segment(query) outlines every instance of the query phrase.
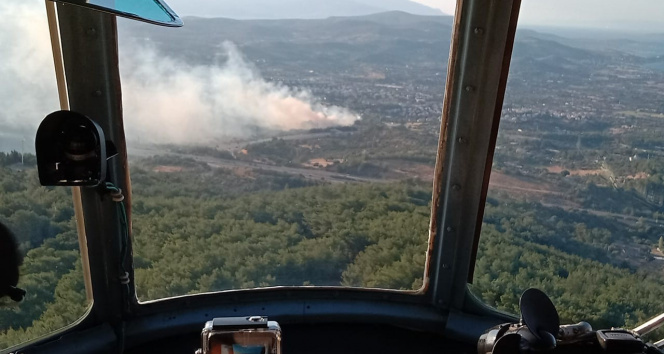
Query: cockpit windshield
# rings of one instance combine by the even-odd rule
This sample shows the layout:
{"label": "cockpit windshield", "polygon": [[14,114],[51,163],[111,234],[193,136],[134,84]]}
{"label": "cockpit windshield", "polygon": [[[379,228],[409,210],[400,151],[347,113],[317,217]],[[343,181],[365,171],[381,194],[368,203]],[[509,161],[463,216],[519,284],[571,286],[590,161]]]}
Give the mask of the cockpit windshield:
{"label": "cockpit windshield", "polygon": [[664,311],[664,250],[662,214],[664,205],[664,160],[662,138],[664,134],[664,43],[661,36],[664,26],[652,15],[664,11],[660,2],[623,3],[616,1],[601,7],[598,3],[545,1],[523,1],[495,152],[472,288],[475,295],[490,305],[517,314],[519,295],[528,287],[537,287],[548,293],[559,306],[562,322],[572,323],[586,319],[595,327],[634,326]]}
{"label": "cockpit windshield", "polygon": [[417,4],[374,11],[363,6],[347,7],[313,5],[320,13],[279,1],[279,12],[253,4],[197,8],[175,1],[170,5],[183,16],[187,26],[178,31],[167,31],[135,22],[119,21],[120,60],[133,194],[134,261],[138,299],[145,300],[212,291],[280,286],[331,286],[377,288],[416,291],[423,287],[430,221],[433,172],[437,150],[454,6],[447,13]]}
{"label": "cockpit windshield", "polygon": [[[0,221],[16,234],[24,258],[19,286],[29,291],[23,303],[0,303],[0,350],[64,329],[62,345],[83,330],[102,326],[117,349],[138,348],[164,327],[190,330],[197,319],[260,308],[271,316],[298,317],[291,325],[330,320],[328,310],[349,307],[334,318],[351,322],[364,313],[371,314],[365,325],[403,320],[422,323],[411,328],[442,338],[462,333],[464,342],[474,342],[480,325],[509,317],[481,305],[478,300],[505,313],[518,313],[518,295],[531,286],[544,290],[558,307],[562,323],[586,320],[596,327],[633,326],[664,310],[664,171],[664,123],[664,42],[656,5],[615,7],[548,0],[524,2],[519,27],[514,34],[520,1],[484,9],[473,0],[456,15],[452,0],[376,1],[215,1],[168,0],[187,25],[180,30],[166,29],[61,4],[47,3],[54,52],[41,0],[11,0],[0,3],[0,14],[13,14],[0,24],[0,78],[0,100],[7,103],[0,114]],[[108,169],[108,183],[86,189],[42,187],[38,184],[33,136],[40,119],[59,108],[53,66],[54,53],[61,105],[90,110],[109,135],[94,142],[119,153],[113,159],[98,158]],[[164,324],[163,311],[175,314]]]}
{"label": "cockpit windshield", "polygon": [[0,52],[3,58],[0,64],[0,100],[2,107],[0,114],[0,220],[16,237],[23,260],[18,287],[28,292],[20,304],[3,297],[0,301],[0,350],[27,341],[35,339],[74,323],[86,313],[90,299],[86,293],[71,190],[66,188],[49,188],[40,186],[36,167],[34,136],[40,120],[49,113],[59,109],[57,89],[46,14],[43,1],[3,1],[0,5]]}

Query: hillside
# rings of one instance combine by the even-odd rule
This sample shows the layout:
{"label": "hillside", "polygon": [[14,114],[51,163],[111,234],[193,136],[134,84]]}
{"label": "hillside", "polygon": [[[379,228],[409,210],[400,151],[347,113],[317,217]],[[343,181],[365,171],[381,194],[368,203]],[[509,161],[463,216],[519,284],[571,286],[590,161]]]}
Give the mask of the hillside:
{"label": "hillside", "polygon": [[222,17],[238,19],[306,19],[325,18],[331,16],[358,16],[387,11],[402,11],[420,15],[443,15],[440,11],[412,1],[404,0],[339,0],[331,2],[324,0],[288,0],[276,2],[272,0],[247,0],[240,2],[229,0],[219,0],[214,2],[199,0],[179,1],[169,2],[172,8],[182,16],[215,17]]}
{"label": "hillside", "polygon": [[[234,42],[248,60],[255,63],[260,69],[273,71],[286,68],[290,70],[306,65],[307,70],[336,71],[358,71],[358,65],[396,65],[401,66],[427,58],[428,65],[439,67],[447,61],[452,25],[452,16],[415,16],[400,12],[389,12],[374,15],[354,17],[334,17],[316,20],[260,20],[242,21],[220,18],[207,19],[201,18],[188,18],[186,26],[180,29],[168,30],[135,22],[124,22],[120,28],[124,46],[128,52],[137,47],[144,47],[146,43],[157,48],[162,55],[182,60],[190,64],[208,64],[217,63],[225,59],[217,48],[225,41]],[[203,38],[199,33],[207,33]]]}
{"label": "hillside", "polygon": [[[412,290],[421,288],[425,255],[431,195],[425,183],[409,182],[374,184],[316,184],[279,174],[255,172],[239,179],[236,170],[212,167],[189,159],[164,156],[140,161],[131,171],[134,189],[133,214],[134,261],[138,298],[145,300],[202,292],[281,285],[322,285],[372,287]],[[585,216],[580,213],[519,202],[502,205],[497,199],[489,198],[472,290],[489,304],[503,310],[517,313],[519,293],[532,285],[545,290],[559,306],[563,323],[589,321],[595,326],[632,325],[663,309],[664,285],[661,278],[614,264],[603,253],[605,243],[618,241],[630,232],[626,226],[618,222]],[[66,189],[37,187],[38,194],[29,192],[36,181],[36,171],[12,172],[0,166],[0,201],[20,200],[32,210],[0,218],[15,230],[24,243],[33,242],[40,245],[27,252],[20,285],[28,290],[28,296],[21,307],[0,308],[0,348],[47,333],[73,322],[84,313],[86,303],[71,206],[63,203]],[[554,219],[542,217],[552,212],[558,216]],[[602,284],[601,292],[588,284]]]}
{"label": "hillside", "polygon": [[[224,40],[236,43],[244,55],[262,70],[270,71],[280,68],[295,68],[306,64],[308,69],[339,72],[356,71],[359,65],[366,66],[386,65],[395,66],[412,65],[416,67],[429,66],[442,67],[447,61],[453,20],[452,16],[420,16],[397,11],[361,16],[301,20],[258,20],[242,21],[226,18],[187,18],[185,27],[178,29],[165,29],[136,22],[123,21],[120,28],[126,50],[149,43],[166,56],[181,59],[192,64],[209,64],[224,61],[217,48]],[[598,64],[636,62],[640,60],[636,55],[623,52],[605,50],[610,45],[615,48],[618,44],[631,48],[635,42],[627,39],[614,39],[603,44],[587,45],[587,40],[563,37],[526,29],[518,31],[514,51],[514,66],[522,65],[524,70],[573,74],[586,73],[594,69]],[[645,47],[654,42],[644,39],[639,48]],[[207,34],[201,38],[200,33]]]}

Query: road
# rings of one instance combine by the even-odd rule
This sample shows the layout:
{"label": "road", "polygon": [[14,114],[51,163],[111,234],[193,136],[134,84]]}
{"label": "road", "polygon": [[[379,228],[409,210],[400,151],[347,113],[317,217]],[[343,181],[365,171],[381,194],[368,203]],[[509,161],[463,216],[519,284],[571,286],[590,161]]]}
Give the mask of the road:
{"label": "road", "polygon": [[661,222],[657,219],[646,217],[634,216],[593,209],[583,208],[572,206],[540,202],[540,204],[546,207],[558,207],[567,210],[572,210],[582,212],[586,212],[593,215],[614,219],[620,221],[629,225],[633,225],[640,221],[651,226],[655,227],[664,228],[664,220]]}
{"label": "road", "polygon": [[[147,146],[129,148],[132,157],[144,157],[167,154],[190,159],[204,163],[214,168],[245,168],[255,170],[271,171],[296,176],[307,179],[335,183],[386,183],[398,181],[394,179],[384,179],[356,176],[328,171],[320,169],[282,166],[238,160],[217,158],[190,154],[174,153],[153,147]],[[654,227],[664,227],[664,224],[652,218],[632,216],[599,210],[580,208],[576,206],[540,202],[545,207],[559,207],[569,210],[583,211],[593,215],[615,219],[632,225],[640,220]],[[510,191],[516,191],[563,196],[565,193],[544,189],[535,189],[512,185],[507,185],[499,183],[491,183],[491,188]],[[243,142],[245,147],[248,142]]]}
{"label": "road", "polygon": [[292,175],[314,180],[325,181],[335,183],[383,183],[395,181],[390,179],[384,179],[356,176],[329,171],[321,169],[292,167],[274,165],[247,161],[219,158],[189,154],[175,153],[147,146],[133,147],[128,150],[131,157],[144,157],[167,154],[185,158],[189,158],[199,162],[205,163],[214,168],[245,168],[259,170],[270,171]]}

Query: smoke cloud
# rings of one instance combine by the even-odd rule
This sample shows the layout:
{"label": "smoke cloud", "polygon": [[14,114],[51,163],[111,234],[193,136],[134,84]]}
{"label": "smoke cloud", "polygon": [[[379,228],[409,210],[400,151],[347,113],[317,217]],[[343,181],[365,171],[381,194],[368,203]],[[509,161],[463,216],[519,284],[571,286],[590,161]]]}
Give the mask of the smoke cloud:
{"label": "smoke cloud", "polygon": [[49,113],[59,109],[57,90],[44,2],[33,0],[17,1],[0,1],[0,13],[2,19],[0,25],[0,150],[20,150],[24,139],[26,148],[32,150],[35,133],[39,123]]}
{"label": "smoke cloud", "polygon": [[[124,43],[121,38],[121,69],[126,130],[129,139],[158,143],[205,143],[231,137],[247,137],[258,128],[278,130],[303,129],[352,124],[358,117],[347,109],[324,105],[308,91],[289,87],[264,80],[255,68],[246,62],[237,48],[231,43],[221,44],[227,60],[219,65],[197,66],[178,61],[144,44]],[[56,83],[45,8],[43,0],[5,0],[0,2],[0,57],[0,150],[20,149],[24,139],[26,147],[34,146],[34,136],[39,123],[48,114],[59,109]]]}
{"label": "smoke cloud", "polygon": [[308,129],[352,124],[359,118],[347,109],[324,105],[307,91],[292,88],[264,80],[255,68],[246,62],[235,45],[225,41],[221,46],[227,60],[222,65],[195,66],[180,62],[144,46],[124,51],[121,57],[125,120],[131,134],[140,134],[132,137],[145,141],[185,143],[216,140],[225,137],[240,137],[249,135],[256,127],[277,130]]}

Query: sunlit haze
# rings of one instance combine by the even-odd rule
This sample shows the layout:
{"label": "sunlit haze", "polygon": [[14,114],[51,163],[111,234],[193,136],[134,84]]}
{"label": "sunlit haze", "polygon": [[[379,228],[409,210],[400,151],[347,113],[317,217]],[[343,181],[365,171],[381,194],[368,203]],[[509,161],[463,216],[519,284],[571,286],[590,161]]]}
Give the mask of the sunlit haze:
{"label": "sunlit haze", "polygon": [[[664,31],[664,21],[661,21],[661,14],[664,14],[664,1],[658,0],[635,0],[631,1],[611,0],[587,0],[583,1],[569,0],[527,0],[522,2],[520,20],[521,25],[531,26],[594,28],[611,30],[644,31],[649,31],[653,32]],[[367,10],[373,7],[378,10],[397,10],[415,2],[441,11],[446,14],[450,15],[454,14],[456,0],[415,0],[391,1],[379,2],[367,1],[348,1],[345,5],[352,3],[356,5],[361,5],[363,10]],[[209,8],[196,9],[191,0],[167,0],[168,4],[185,16],[222,17],[233,17],[220,13],[215,13]],[[320,5],[325,8],[317,11],[315,17],[325,17],[324,10],[332,9],[337,10],[337,6],[328,7]],[[229,7],[236,13],[240,9],[239,5]],[[292,0],[284,3],[292,4]],[[268,4],[272,1],[263,1]]]}
{"label": "sunlit haze", "polygon": [[445,13],[453,16],[455,10],[456,4],[456,0],[416,0],[416,2],[435,8],[439,9]]}
{"label": "sunlit haze", "polygon": [[[543,26],[593,28],[613,30],[646,31],[664,31],[664,23],[661,19],[661,15],[664,14],[664,1],[658,0],[634,0],[630,1],[612,0],[524,0],[521,5],[520,24],[531,26]],[[456,1],[452,0],[414,0],[420,3],[439,9],[448,14],[452,14],[454,10]]]}

